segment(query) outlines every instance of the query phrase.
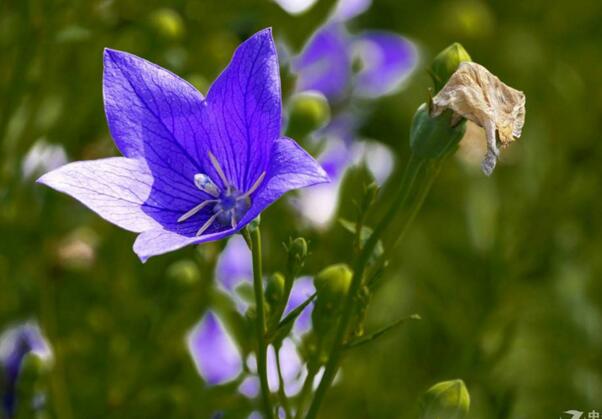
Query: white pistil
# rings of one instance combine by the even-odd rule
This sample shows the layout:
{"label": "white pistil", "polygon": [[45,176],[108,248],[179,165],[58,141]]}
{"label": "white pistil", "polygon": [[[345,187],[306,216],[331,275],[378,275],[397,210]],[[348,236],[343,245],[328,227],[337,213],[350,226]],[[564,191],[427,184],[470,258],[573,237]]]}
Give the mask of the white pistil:
{"label": "white pistil", "polygon": [[201,236],[213,223],[217,217],[223,213],[223,211],[218,211],[209,218],[201,227],[198,231],[197,230],[196,236]]}
{"label": "white pistil", "polygon": [[198,173],[194,175],[194,182],[196,187],[202,191],[214,197],[218,197],[220,195],[220,191],[218,187],[214,183],[208,175],[202,173]]}
{"label": "white pistil", "polygon": [[266,173],[264,170],[249,190],[239,197],[238,196],[237,200],[244,199],[248,198],[252,193],[256,191],[263,181],[266,175]]}
{"label": "white pistil", "polygon": [[208,151],[208,155],[213,166],[217,172],[225,187],[229,187],[229,182],[226,177],[216,157],[215,157],[211,151]]}
{"label": "white pistil", "polygon": [[205,201],[191,209],[181,216],[177,221],[177,222],[181,222],[185,221],[196,214],[208,205],[213,203],[217,203],[219,201],[217,200],[207,200]]}

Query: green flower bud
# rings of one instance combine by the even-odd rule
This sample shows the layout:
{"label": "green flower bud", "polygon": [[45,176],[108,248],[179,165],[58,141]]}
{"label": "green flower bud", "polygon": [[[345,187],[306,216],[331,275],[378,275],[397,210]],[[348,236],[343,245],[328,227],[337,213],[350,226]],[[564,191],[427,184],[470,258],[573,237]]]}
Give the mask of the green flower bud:
{"label": "green flower bud", "polygon": [[163,8],[152,12],[151,19],[152,24],[161,35],[169,39],[178,39],[184,34],[184,23],[179,15],[175,10],[167,8]]}
{"label": "green flower bud", "polygon": [[317,300],[327,301],[329,302],[338,303],[346,295],[351,283],[353,274],[350,268],[345,264],[335,264],[323,269],[314,279],[314,283],[317,293]]}
{"label": "green flower bud", "polygon": [[[312,314],[312,323],[314,331],[320,338],[330,341],[333,336],[331,332],[338,321],[342,306],[343,300],[349,289],[352,279],[353,273],[346,264],[337,264],[328,267],[321,271],[314,279],[314,285],[316,289],[317,296]],[[330,344],[327,344],[323,347],[327,347]]]}
{"label": "green flower bud", "polygon": [[265,292],[265,298],[269,305],[274,307],[280,303],[284,295],[285,284],[285,280],[284,276],[280,273],[275,273],[269,277],[266,287]]}
{"label": "green flower bud", "polygon": [[461,62],[471,61],[471,57],[461,44],[456,42],[451,45],[439,53],[435,58],[431,66],[430,73],[435,85],[435,91],[439,91],[447,82],[451,76],[457,69]]}
{"label": "green flower bud", "polygon": [[292,277],[295,277],[300,271],[305,263],[305,259],[308,253],[308,245],[306,239],[299,237],[292,240],[291,239],[289,243],[286,247],[288,251],[288,268],[290,271]]}
{"label": "green flower bud", "polygon": [[291,99],[289,106],[290,112],[286,134],[293,138],[302,139],[312,132],[326,125],[330,119],[330,108],[327,100],[321,93],[314,91],[306,91],[294,95]]}
{"label": "green flower bud", "polygon": [[424,395],[421,403],[422,413],[421,419],[462,419],[468,414],[470,406],[470,396],[466,387],[462,380],[458,379],[438,383],[431,387]]}
{"label": "green flower bud", "polygon": [[192,286],[200,281],[201,275],[198,267],[196,263],[192,260],[181,260],[175,262],[169,266],[167,270],[167,274],[168,278],[172,280],[176,283],[183,286]]}
{"label": "green flower bud", "polygon": [[454,125],[454,116],[451,111],[447,111],[436,117],[431,117],[427,104],[422,104],[414,115],[410,131],[410,147],[415,155],[422,158],[437,159],[444,157],[451,152],[455,151],[457,145],[464,135],[466,123],[463,119],[458,123]]}

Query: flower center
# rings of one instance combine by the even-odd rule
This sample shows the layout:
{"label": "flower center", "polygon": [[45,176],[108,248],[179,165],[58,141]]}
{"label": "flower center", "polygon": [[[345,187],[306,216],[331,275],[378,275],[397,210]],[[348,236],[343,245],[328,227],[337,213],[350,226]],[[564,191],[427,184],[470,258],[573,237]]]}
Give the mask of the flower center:
{"label": "flower center", "polygon": [[201,173],[194,174],[194,183],[198,189],[215,198],[203,201],[199,204],[188,211],[179,218],[177,222],[184,222],[208,206],[213,204],[212,214],[209,218],[199,229],[196,234],[197,236],[201,235],[216,221],[223,225],[228,225],[234,229],[251,206],[251,202],[250,195],[257,190],[265,177],[266,173],[262,172],[250,189],[243,193],[239,191],[228,180],[215,156],[210,152],[208,153],[210,160],[224,186],[224,190],[220,189],[207,174]]}

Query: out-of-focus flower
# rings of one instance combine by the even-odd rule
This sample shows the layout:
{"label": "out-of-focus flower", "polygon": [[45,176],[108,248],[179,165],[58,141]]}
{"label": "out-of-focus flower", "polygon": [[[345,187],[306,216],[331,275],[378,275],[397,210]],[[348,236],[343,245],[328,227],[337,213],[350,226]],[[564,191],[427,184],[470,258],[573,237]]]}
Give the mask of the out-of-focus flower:
{"label": "out-of-focus flower", "polygon": [[[326,23],[315,32],[299,56],[293,60],[293,70],[298,76],[297,91],[314,90],[322,92],[330,101],[337,102],[352,96],[367,98],[374,98],[396,92],[403,82],[416,66],[418,59],[417,51],[411,42],[396,34],[383,31],[367,31],[357,35],[349,34],[345,26],[347,21],[366,10],[370,5],[371,1],[351,0],[342,0],[336,5],[333,13]],[[360,68],[354,73],[354,65]]]}
{"label": "out-of-focus flower", "polygon": [[368,140],[352,142],[344,140],[338,136],[333,135],[326,137],[326,148],[318,158],[321,164],[329,175],[332,182],[299,191],[298,196],[294,201],[295,209],[314,226],[320,228],[327,227],[333,219],[337,208],[339,192],[344,173],[351,166],[362,162],[366,164],[378,184],[384,183],[391,173],[394,165],[394,155],[388,147],[378,142]]}
{"label": "out-of-focus flower", "polygon": [[[284,314],[286,316],[294,309],[299,306],[304,302],[316,291],[311,277],[302,277],[295,280]],[[311,313],[314,306],[310,303],[302,312],[297,319],[293,327],[293,337],[297,338],[310,329],[311,325]]]}
{"label": "out-of-focus flower", "polygon": [[105,109],[110,130],[117,146],[124,156],[98,160],[71,163],[40,177],[39,182],[73,196],[107,220],[125,229],[140,233],[133,247],[141,260],[189,245],[220,239],[235,233],[244,227],[287,191],[329,181],[320,165],[291,139],[281,137],[281,96],[278,60],[270,29],[266,29],[254,35],[237,49],[230,63],[213,84],[206,99],[191,85],[166,70],[128,53],[106,49],[104,59],[104,87]]}
{"label": "out-of-focus flower", "polygon": [[237,235],[231,237],[223,251],[221,252],[216,265],[215,277],[219,285],[223,286],[227,291],[233,291],[239,283],[247,281],[251,283],[253,276],[251,252],[242,236]]}
{"label": "out-of-focus flower", "polygon": [[32,355],[36,356],[45,363],[50,363],[52,360],[52,353],[50,347],[36,323],[30,322],[8,329],[0,335],[0,372],[3,376],[0,382],[0,392],[2,407],[7,418],[12,418],[17,404],[16,395],[16,389],[17,383],[24,359],[28,355]]}
{"label": "out-of-focus flower", "polygon": [[243,363],[237,346],[215,314],[211,312],[207,312],[200,321],[193,329],[188,336],[187,341],[189,351],[200,375],[209,385],[219,385],[233,380],[241,374]]}
{"label": "out-of-focus flower", "polygon": [[273,0],[288,13],[294,15],[302,14],[310,9],[318,0]]}
{"label": "out-of-focus flower", "polygon": [[499,155],[498,142],[503,147],[508,146],[516,137],[520,137],[525,119],[525,105],[526,99],[524,93],[510,87],[502,82],[484,67],[476,63],[470,62],[462,62],[456,71],[441,90],[432,100],[432,115],[437,116],[447,109],[451,109],[455,114],[474,122],[485,130],[488,150],[481,166],[484,173],[489,176],[495,167]]}
{"label": "out-of-focus flower", "polygon": [[56,248],[56,254],[58,262],[61,266],[71,269],[78,270],[88,269],[93,265],[96,259],[96,250],[98,239],[95,232],[87,228],[78,228],[63,239]]}
{"label": "out-of-focus flower", "polygon": [[55,169],[66,164],[68,160],[66,152],[62,146],[55,144],[49,144],[45,139],[40,139],[34,143],[23,159],[21,169],[22,175],[25,180],[35,176],[38,176],[44,173]]}

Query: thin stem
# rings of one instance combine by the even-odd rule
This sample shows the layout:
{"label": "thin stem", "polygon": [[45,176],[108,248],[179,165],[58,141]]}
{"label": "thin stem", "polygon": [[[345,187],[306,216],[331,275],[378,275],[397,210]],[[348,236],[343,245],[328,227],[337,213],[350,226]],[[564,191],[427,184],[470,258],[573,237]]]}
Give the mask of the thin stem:
{"label": "thin stem", "polygon": [[399,191],[387,212],[377,225],[361,252],[355,264],[352,280],[344,305],[329,358],[325,368],[324,374],[312,401],[306,419],[312,419],[316,417],[327,390],[331,385],[339,366],[340,361],[344,351],[344,340],[348,332],[353,312],[355,298],[360,288],[367,264],[382,234],[390,224],[399,208],[405,206],[417,177],[427,160],[412,155],[404,174]]}
{"label": "thin stem", "polygon": [[56,302],[56,283],[51,279],[44,279],[41,295],[41,306],[44,328],[54,346],[54,366],[50,375],[50,385],[53,398],[54,409],[57,416],[62,419],[73,419],[73,414],[70,399],[65,377],[63,357],[63,345],[58,336],[56,325],[56,313],[57,309]]}
{"label": "thin stem", "polygon": [[271,404],[269,387],[268,383],[266,359],[267,359],[267,347],[265,337],[265,323],[264,300],[262,272],[261,239],[259,225],[257,227],[250,229],[252,258],[253,264],[253,279],[256,304],[256,327],[257,349],[257,367],[261,385],[263,406],[266,419],[273,419],[273,412]]}
{"label": "thin stem", "polygon": [[316,374],[316,370],[314,368],[310,368],[308,372],[308,376],[307,376],[301,391],[299,397],[297,405],[297,411],[294,419],[301,419],[304,411],[306,402],[311,391],[313,386],[314,379]]}
{"label": "thin stem", "polygon": [[285,412],[286,418],[288,419],[292,418],[292,416],[285,390],[285,385],[284,381],[281,367],[280,354],[280,347],[274,347],[276,360],[277,369],[279,384],[279,395],[281,404]]}

